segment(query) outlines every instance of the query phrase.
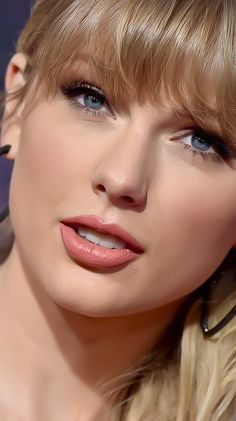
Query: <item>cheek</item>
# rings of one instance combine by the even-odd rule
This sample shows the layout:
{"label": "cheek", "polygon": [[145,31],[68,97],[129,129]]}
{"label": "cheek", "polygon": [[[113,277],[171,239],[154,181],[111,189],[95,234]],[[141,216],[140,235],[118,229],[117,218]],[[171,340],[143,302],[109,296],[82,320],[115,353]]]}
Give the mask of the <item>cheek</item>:
{"label": "cheek", "polygon": [[37,206],[47,207],[54,206],[54,212],[61,203],[71,199],[72,205],[76,202],[74,199],[80,195],[83,184],[83,180],[87,180],[89,175],[93,170],[94,161],[96,160],[96,152],[94,149],[94,142],[91,141],[85,130],[78,130],[78,124],[73,125],[63,117],[60,121],[60,113],[55,111],[55,116],[52,108],[47,114],[47,110],[40,111],[40,106],[37,112],[32,112],[29,119],[25,123],[22,131],[20,148],[15,163],[12,183],[16,186],[14,195],[19,191],[24,192],[25,201],[29,199],[32,203],[32,197],[37,197]]}
{"label": "cheek", "polygon": [[178,233],[179,241],[181,242],[191,238],[190,246],[207,244],[211,243],[216,249],[218,247],[229,248],[235,236],[236,208],[232,196],[212,190],[206,191],[196,190],[192,194],[186,185],[184,189],[176,188],[166,200],[165,205],[165,211],[162,209],[166,223],[169,227],[173,235]]}
{"label": "cheek", "polygon": [[191,170],[181,175],[172,168],[168,173],[163,171],[163,179],[156,194],[156,203],[151,208],[156,210],[149,219],[154,222],[150,230],[156,239],[155,244],[150,251],[154,263],[153,278],[155,272],[162,274],[160,278],[167,280],[161,286],[155,283],[155,288],[162,290],[165,301],[175,299],[192,291],[206,281],[220,264],[236,240],[236,190],[233,178],[227,176],[219,178],[216,186],[213,180],[204,175],[197,174],[198,177],[191,176]]}
{"label": "cheek", "polygon": [[25,249],[25,255],[29,252],[26,248],[28,244],[32,243],[32,238],[36,238],[38,242],[35,245],[35,255],[37,251],[38,243],[45,247],[45,239],[53,226],[58,230],[58,221],[64,217],[71,214],[86,213],[94,204],[90,204],[89,185],[89,175],[93,170],[94,154],[91,153],[92,144],[82,131],[78,131],[78,123],[76,128],[61,115],[51,107],[50,111],[45,107],[38,107],[37,112],[33,111],[23,125],[19,150],[16,158],[12,175],[9,200],[13,230]]}
{"label": "cheek", "polygon": [[227,164],[220,168],[215,164],[214,169],[201,168],[197,170],[191,165],[174,166],[167,163],[162,172],[162,180],[159,181],[159,189],[156,201],[162,219],[165,223],[164,225],[172,236],[178,238],[180,242],[184,242],[189,238],[189,246],[201,246],[209,244],[214,245],[214,249],[221,248],[226,250],[232,246],[236,238],[236,181],[235,172],[228,169]]}

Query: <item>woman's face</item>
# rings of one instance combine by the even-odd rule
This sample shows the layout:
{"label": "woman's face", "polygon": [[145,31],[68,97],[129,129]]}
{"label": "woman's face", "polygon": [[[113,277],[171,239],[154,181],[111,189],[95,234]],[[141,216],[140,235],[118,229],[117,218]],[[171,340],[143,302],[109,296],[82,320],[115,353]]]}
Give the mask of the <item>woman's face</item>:
{"label": "woman's face", "polygon": [[[156,106],[149,103],[142,105],[127,98],[127,110],[117,113],[112,109],[116,104],[107,103],[96,88],[86,86],[71,90],[67,88],[52,99],[41,98],[28,114],[24,114],[21,122],[10,192],[10,209],[17,250],[33,277],[56,303],[83,314],[98,316],[124,315],[156,308],[167,303],[174,302],[200,286],[218,267],[236,240],[236,160],[217,160],[221,152],[201,133],[192,131],[194,123],[189,116],[183,115],[167,104]],[[79,215],[96,215],[106,223],[117,223],[140,242],[144,250],[136,259],[126,264],[112,268],[91,267],[75,260],[68,255],[61,233],[61,220]],[[78,80],[83,68],[83,77],[97,85],[85,61],[78,68]],[[10,130],[8,130],[3,143],[11,143]]]}

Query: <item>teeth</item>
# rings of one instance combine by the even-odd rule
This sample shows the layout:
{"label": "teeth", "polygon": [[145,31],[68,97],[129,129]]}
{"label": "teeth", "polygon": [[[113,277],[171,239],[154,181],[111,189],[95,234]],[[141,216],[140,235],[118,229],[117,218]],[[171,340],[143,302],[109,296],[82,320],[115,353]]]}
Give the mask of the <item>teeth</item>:
{"label": "teeth", "polygon": [[85,238],[92,243],[100,245],[100,246],[112,249],[114,248],[117,249],[121,249],[126,248],[126,244],[115,237],[114,236],[100,233],[92,229],[83,227],[79,227],[77,232],[81,237]]}
{"label": "teeth", "polygon": [[79,227],[77,232],[80,236],[85,237],[86,237],[87,231],[89,230],[87,230],[83,227]]}

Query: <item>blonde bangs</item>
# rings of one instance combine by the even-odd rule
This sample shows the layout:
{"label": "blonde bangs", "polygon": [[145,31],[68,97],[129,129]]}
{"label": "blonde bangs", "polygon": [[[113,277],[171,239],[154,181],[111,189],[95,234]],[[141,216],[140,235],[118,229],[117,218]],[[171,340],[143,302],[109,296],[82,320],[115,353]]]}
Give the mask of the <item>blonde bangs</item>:
{"label": "blonde bangs", "polygon": [[[184,109],[193,116],[198,124],[209,129],[214,126],[214,120],[218,121],[222,134],[232,144],[236,144],[236,129],[235,38],[235,2],[228,0],[217,0],[210,2],[206,0],[173,1],[169,0],[99,0],[61,1],[47,0],[47,4],[43,1],[37,5],[31,18],[31,25],[35,27],[34,18],[39,21],[41,9],[49,9],[36,35],[32,33],[29,55],[33,74],[38,76],[38,86],[44,85],[49,95],[55,95],[60,85],[69,77],[80,76],[80,59],[86,57],[87,65],[94,76],[94,81],[118,107],[127,105],[132,99],[136,99],[141,103],[148,100],[156,104],[166,100]],[[24,31],[18,45],[18,50],[26,50]],[[25,28],[29,40],[29,28]]]}

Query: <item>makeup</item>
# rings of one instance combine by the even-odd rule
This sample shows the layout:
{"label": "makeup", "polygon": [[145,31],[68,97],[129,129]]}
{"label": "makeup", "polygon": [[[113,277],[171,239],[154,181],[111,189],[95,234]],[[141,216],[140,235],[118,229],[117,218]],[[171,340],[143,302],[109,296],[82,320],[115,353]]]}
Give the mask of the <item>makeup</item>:
{"label": "makeup", "polygon": [[[94,215],[88,216],[85,215],[80,217],[68,218],[62,221],[60,225],[61,233],[64,245],[69,256],[77,261],[95,268],[113,268],[130,262],[138,258],[144,251],[141,245],[133,237],[117,224],[104,224],[102,220]],[[114,236],[114,240],[116,239],[124,243],[124,248],[109,248],[90,241],[86,238],[79,235],[78,230],[79,227],[85,229],[93,229],[95,237],[100,234],[109,236]]]}

